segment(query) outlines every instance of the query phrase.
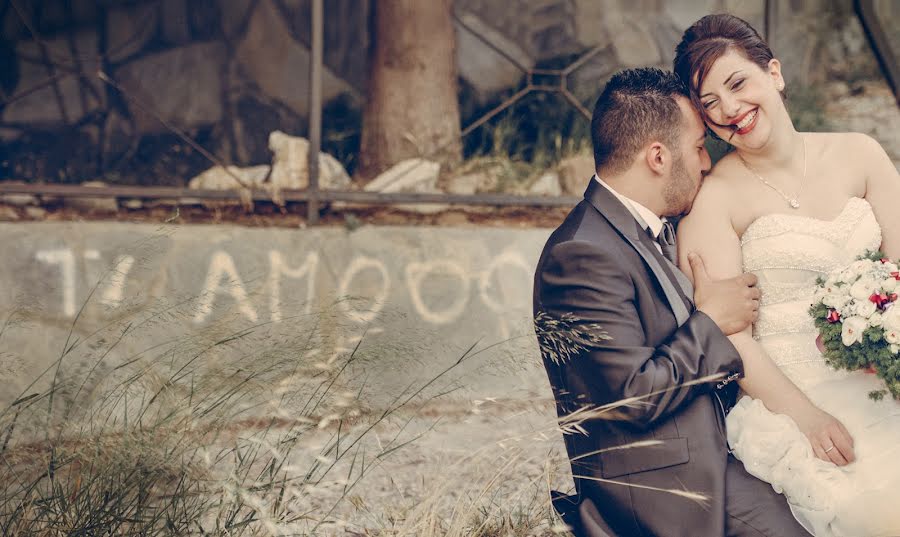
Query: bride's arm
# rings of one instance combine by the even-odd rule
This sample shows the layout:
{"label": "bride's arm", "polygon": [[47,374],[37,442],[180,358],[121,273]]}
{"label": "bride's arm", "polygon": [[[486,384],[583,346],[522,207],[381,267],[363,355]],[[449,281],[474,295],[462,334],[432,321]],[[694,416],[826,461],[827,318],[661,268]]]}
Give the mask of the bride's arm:
{"label": "bride's arm", "polygon": [[[821,459],[843,465],[853,461],[852,439],[840,422],[814,405],[784,374],[752,336],[751,327],[728,337],[739,352],[744,363],[745,375],[739,382],[741,389],[752,397],[761,400],[770,411],[790,416],[809,439],[815,453]],[[693,253],[698,255],[708,273],[713,279],[734,277],[743,273],[740,241],[733,227],[727,206],[728,193],[723,184],[706,184],[696,199],[691,213],[682,220],[678,229],[679,256],[682,269],[693,280],[688,254]],[[837,448],[825,453],[833,445]]]}
{"label": "bride's arm", "polygon": [[865,198],[873,208],[877,220],[882,229],[883,240],[881,249],[889,257],[895,260],[900,259],[900,211],[897,211],[897,204],[900,199],[900,175],[892,162],[878,142],[866,135],[854,134],[854,143],[859,144],[859,150],[855,153],[859,156],[858,161],[866,167],[866,189]]}

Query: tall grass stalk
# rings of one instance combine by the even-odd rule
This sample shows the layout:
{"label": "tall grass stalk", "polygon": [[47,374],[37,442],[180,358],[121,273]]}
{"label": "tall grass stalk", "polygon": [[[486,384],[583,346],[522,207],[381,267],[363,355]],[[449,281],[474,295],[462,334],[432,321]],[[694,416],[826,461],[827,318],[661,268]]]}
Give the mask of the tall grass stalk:
{"label": "tall grass stalk", "polygon": [[[383,410],[368,407],[364,385],[347,376],[355,363],[366,358],[365,337],[348,353],[325,353],[342,330],[333,308],[307,315],[284,318],[279,326],[266,322],[227,331],[225,322],[212,323],[199,333],[173,336],[124,353],[113,353],[124,339],[141,337],[143,329],[189,316],[190,300],[142,316],[111,323],[81,339],[73,337],[80,314],[73,322],[59,357],[0,414],[0,534],[23,536],[78,535],[288,535],[329,534],[336,523],[330,516],[374,464],[416,439],[403,430],[373,453],[361,440],[411,402],[430,399],[429,388],[470,356],[474,347],[424,385],[406,389]],[[69,375],[68,362],[80,362],[85,373]],[[339,465],[350,462],[345,474],[334,474]],[[0,335],[9,328],[9,316]]]}

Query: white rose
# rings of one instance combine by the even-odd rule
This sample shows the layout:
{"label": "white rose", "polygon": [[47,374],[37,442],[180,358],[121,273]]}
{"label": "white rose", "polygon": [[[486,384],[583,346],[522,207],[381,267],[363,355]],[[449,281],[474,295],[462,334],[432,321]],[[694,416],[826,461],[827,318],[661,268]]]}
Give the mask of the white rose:
{"label": "white rose", "polygon": [[827,306],[831,308],[838,309],[842,308],[846,305],[849,300],[849,296],[842,294],[826,294],[822,299],[822,303]]}
{"label": "white rose", "polygon": [[889,343],[893,345],[900,344],[900,331],[894,330],[888,330],[884,332],[884,339]]}
{"label": "white rose", "polygon": [[878,288],[878,283],[873,278],[867,277],[862,277],[851,286],[850,291],[850,295],[854,298],[860,301],[867,300],[874,292]]}
{"label": "white rose", "polygon": [[887,311],[883,315],[883,325],[886,330],[891,330],[900,331],[900,306],[894,305],[887,309]]}
{"label": "white rose", "polygon": [[855,314],[862,317],[867,319],[873,315],[877,310],[877,305],[871,301],[866,300],[858,302],[855,307]]}
{"label": "white rose", "polygon": [[883,326],[883,315],[876,312],[868,318],[868,325],[872,327],[879,327]]}
{"label": "white rose", "polygon": [[890,346],[890,350],[892,354],[896,354],[900,353],[900,344],[891,344]]}
{"label": "white rose", "polygon": [[869,271],[871,266],[873,262],[869,260],[864,259],[862,260],[857,260],[850,264],[847,270],[855,274],[860,274]]}
{"label": "white rose", "polygon": [[881,287],[885,292],[890,293],[896,290],[899,282],[892,277],[882,280]]}
{"label": "white rose", "polygon": [[866,319],[856,316],[843,320],[842,327],[842,342],[845,347],[862,341],[864,331],[867,327],[867,323]]}

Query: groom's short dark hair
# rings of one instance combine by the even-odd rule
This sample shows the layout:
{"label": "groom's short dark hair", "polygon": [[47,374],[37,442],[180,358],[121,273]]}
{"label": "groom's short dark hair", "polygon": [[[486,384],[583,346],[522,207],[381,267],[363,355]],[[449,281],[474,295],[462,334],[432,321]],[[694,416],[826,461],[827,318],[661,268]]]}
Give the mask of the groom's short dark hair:
{"label": "groom's short dark hair", "polygon": [[594,107],[591,130],[596,169],[612,174],[624,172],[631,164],[637,152],[651,142],[659,141],[675,149],[681,131],[682,113],[675,98],[680,95],[687,98],[688,94],[682,82],[674,73],[655,68],[638,68],[617,72],[607,83]]}

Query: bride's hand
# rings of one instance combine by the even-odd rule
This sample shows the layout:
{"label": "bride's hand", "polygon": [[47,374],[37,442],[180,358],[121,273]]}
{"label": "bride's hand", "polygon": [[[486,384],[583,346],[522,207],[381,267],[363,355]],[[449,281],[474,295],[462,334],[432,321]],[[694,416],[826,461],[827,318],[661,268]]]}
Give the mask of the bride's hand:
{"label": "bride's hand", "polygon": [[828,413],[813,407],[799,424],[802,432],[808,437],[815,455],[826,462],[831,462],[839,466],[843,466],[856,460],[853,448],[854,443],[851,436],[842,423]]}

